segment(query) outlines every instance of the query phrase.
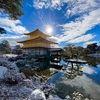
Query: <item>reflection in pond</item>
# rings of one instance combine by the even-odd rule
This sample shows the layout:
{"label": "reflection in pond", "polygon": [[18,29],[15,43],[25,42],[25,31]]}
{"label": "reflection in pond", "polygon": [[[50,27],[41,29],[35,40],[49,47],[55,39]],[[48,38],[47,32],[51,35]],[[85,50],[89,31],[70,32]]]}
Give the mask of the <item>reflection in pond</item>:
{"label": "reflection in pond", "polygon": [[[58,95],[59,96],[62,98],[63,98],[67,95],[69,95],[71,98],[76,97],[80,95],[83,95],[82,100],[86,100],[85,99],[86,98],[91,98],[89,94],[85,94],[85,91],[83,87],[71,86],[71,85],[60,81],[60,82],[57,83],[56,86],[58,90],[56,92]],[[75,99],[77,100],[81,100],[82,99]],[[62,81],[63,81],[63,80],[62,79]],[[81,97],[80,96],[80,98],[81,98]],[[74,100],[74,99],[73,98],[73,100]],[[83,99],[83,98],[84,98],[84,99]]]}
{"label": "reflection in pond", "polygon": [[86,60],[89,66],[98,67],[98,66],[100,63],[100,58],[92,57],[86,57],[85,55],[84,60]]}
{"label": "reflection in pond", "polygon": [[34,70],[28,69],[29,68],[24,68],[21,70],[26,76],[27,77],[32,76],[36,74],[40,75],[44,75],[48,77],[49,77],[57,72],[56,69],[55,70],[53,65],[51,66],[49,61],[44,61],[46,62],[43,61],[41,62],[40,62],[38,66],[39,66],[38,69]]}
{"label": "reflection in pond", "polygon": [[[77,96],[77,98],[79,94],[84,96],[83,97],[82,100],[86,100],[83,98],[89,98],[89,100],[93,100],[91,99],[92,97],[93,99],[94,100],[100,100],[100,73],[99,75],[100,71],[100,58],[96,59],[98,58],[85,58],[87,57],[83,58],[86,60],[88,64],[83,65],[81,64],[75,64],[75,62],[72,66],[72,63],[67,66],[67,65],[63,64],[63,67],[60,67],[59,64],[55,64],[56,62],[58,63],[58,61],[55,62],[51,64],[50,61],[46,62],[48,61],[40,62],[40,68],[36,71],[32,73],[33,76],[33,73],[37,73],[41,75],[42,75],[42,74],[47,76],[50,77],[49,83],[50,82],[55,83],[57,89],[55,94],[56,94],[62,98],[65,98],[66,95],[70,95],[68,96],[73,97]],[[29,74],[29,72],[26,73]]]}
{"label": "reflection in pond", "polygon": [[[73,65],[72,64],[69,66],[65,66],[63,67],[64,71],[63,69],[64,73],[64,75],[69,79],[73,79],[78,76],[82,76],[83,72],[82,69],[81,64]],[[65,68],[64,69],[64,67],[65,67]]]}
{"label": "reflection in pond", "polygon": [[60,77],[62,78],[60,79],[56,82],[56,85],[58,89],[57,93],[60,97],[64,98],[66,95],[67,94],[71,96],[72,98],[73,91],[77,91],[84,95],[86,97],[90,98],[94,98],[94,100],[99,100],[100,98],[99,93],[100,95],[100,85],[99,85],[94,82],[92,81],[94,80],[92,80],[85,75],[81,76],[80,78],[80,76],[72,80],[67,79],[66,80],[64,76]]}
{"label": "reflection in pond", "polygon": [[[86,97],[90,99],[88,100],[92,100],[91,98],[93,98],[93,100],[99,100],[100,100],[100,73],[99,75],[100,71],[100,60],[99,60],[100,58],[98,58],[97,62],[95,58],[91,59],[93,58],[87,58],[88,60],[86,61],[90,64],[88,66],[88,64],[84,65],[78,64],[78,67],[75,63],[72,67],[71,63],[69,66],[65,66],[65,64],[63,68],[62,67],[63,71],[59,71],[59,72],[52,76],[51,77],[51,82],[54,82],[55,83],[58,90],[56,92],[61,98],[65,98],[66,94],[70,95],[72,97],[74,96],[72,95],[74,91],[78,92]],[[94,63],[98,64],[96,66],[98,67],[93,66],[93,62]],[[90,66],[89,66],[91,63],[92,67]],[[82,100],[84,100],[83,98]]]}
{"label": "reflection in pond", "polygon": [[23,69],[22,71],[26,76],[27,77],[35,75],[35,74],[42,75],[49,77],[57,72],[55,69],[51,68],[43,70],[34,71],[27,69]]}

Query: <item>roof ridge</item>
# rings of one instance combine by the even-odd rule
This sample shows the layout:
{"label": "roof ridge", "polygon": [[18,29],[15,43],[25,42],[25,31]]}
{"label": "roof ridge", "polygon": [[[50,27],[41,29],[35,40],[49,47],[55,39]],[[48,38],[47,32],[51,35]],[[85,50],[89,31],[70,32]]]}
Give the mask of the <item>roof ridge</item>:
{"label": "roof ridge", "polygon": [[33,33],[37,31],[38,31],[43,34],[49,36],[47,37],[52,37],[50,35],[46,34],[38,29],[35,30],[29,33],[24,34],[24,35],[28,35]]}

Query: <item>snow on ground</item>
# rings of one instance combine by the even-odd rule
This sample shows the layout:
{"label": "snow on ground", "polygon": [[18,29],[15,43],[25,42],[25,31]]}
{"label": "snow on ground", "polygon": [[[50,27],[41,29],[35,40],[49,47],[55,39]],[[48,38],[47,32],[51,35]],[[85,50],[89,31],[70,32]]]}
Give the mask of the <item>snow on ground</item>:
{"label": "snow on ground", "polygon": [[6,67],[2,66],[0,66],[0,79],[3,79],[4,77],[5,72],[6,73],[8,69]]}
{"label": "snow on ground", "polygon": [[46,100],[45,94],[43,93],[44,92],[39,89],[37,89],[35,90],[31,93],[30,99],[29,97],[30,100],[35,100],[33,99],[38,100]]}
{"label": "snow on ground", "polygon": [[[56,95],[50,94],[50,91],[55,89],[55,85],[51,83],[48,83],[48,77],[41,75],[43,76],[33,75],[35,76],[28,78],[30,79],[26,79],[25,75],[24,74],[19,72],[18,68],[15,63],[10,62],[3,58],[1,59],[0,57],[0,64],[3,66],[0,66],[0,77],[3,78],[3,73],[4,75],[5,76],[3,80],[0,80],[0,100],[70,100],[72,99],[68,96],[67,95],[65,99],[61,99],[60,97]],[[16,79],[17,83],[18,84],[13,84],[10,82],[14,82]],[[78,100],[80,99],[76,99],[74,100]],[[48,98],[47,96],[48,94]]]}
{"label": "snow on ground", "polygon": [[10,58],[11,57],[15,57],[19,55],[13,54],[4,54],[3,56],[4,58],[9,57]]}

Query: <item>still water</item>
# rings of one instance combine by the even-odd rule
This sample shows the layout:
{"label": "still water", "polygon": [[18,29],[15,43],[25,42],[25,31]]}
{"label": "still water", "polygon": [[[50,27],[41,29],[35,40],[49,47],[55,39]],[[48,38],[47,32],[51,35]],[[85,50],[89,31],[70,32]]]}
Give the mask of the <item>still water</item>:
{"label": "still water", "polygon": [[81,65],[77,68],[71,69],[71,67],[69,67],[70,72],[69,70],[69,72],[65,72],[65,74],[63,70],[56,70],[59,71],[55,74],[51,76],[51,78],[50,82],[54,83],[56,85],[57,91],[56,90],[57,95],[58,95],[62,98],[63,98],[67,95],[73,96],[72,95],[72,94],[74,91],[78,92],[82,94],[86,97],[91,98],[94,100],[100,100],[100,58],[88,58],[90,57],[86,58],[87,57],[83,58],[89,63],[87,64]]}
{"label": "still water", "polygon": [[[76,66],[76,64],[72,69],[72,66],[71,65],[63,67],[65,69],[62,69],[62,67],[57,65],[55,66],[51,65],[49,62],[49,61],[42,62],[40,63],[41,69],[40,69],[35,73],[42,74],[43,74],[49,77],[50,77],[50,81],[48,82],[51,82],[55,84],[57,89],[55,94],[56,94],[62,98],[62,99],[66,97],[66,95],[70,95],[70,97],[73,97],[73,92],[75,91],[80,93],[85,96],[83,97],[85,98],[89,98],[89,100],[93,99],[94,100],[100,100],[100,58],[84,57],[85,58],[83,59],[87,61],[87,64],[81,65]],[[30,71],[30,76],[31,74],[33,75],[34,73],[35,72],[31,73]],[[29,77],[29,72],[28,72],[24,75],[28,74]],[[51,68],[53,74],[51,74]]]}

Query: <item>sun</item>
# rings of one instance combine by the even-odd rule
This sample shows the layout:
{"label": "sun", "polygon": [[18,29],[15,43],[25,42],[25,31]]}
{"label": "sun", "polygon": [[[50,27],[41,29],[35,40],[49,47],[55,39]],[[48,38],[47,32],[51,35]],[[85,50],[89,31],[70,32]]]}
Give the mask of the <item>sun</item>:
{"label": "sun", "polygon": [[50,34],[53,32],[53,27],[48,25],[46,27],[46,32]]}

